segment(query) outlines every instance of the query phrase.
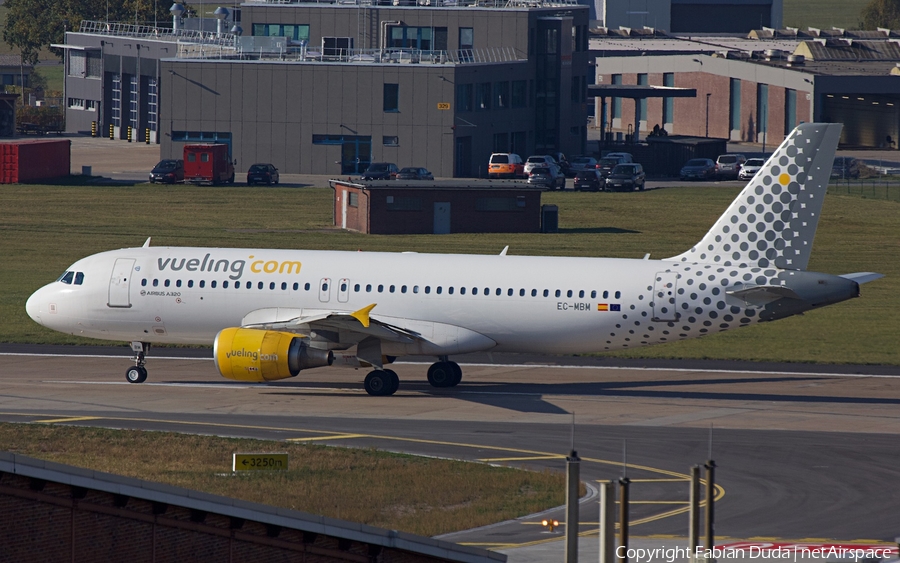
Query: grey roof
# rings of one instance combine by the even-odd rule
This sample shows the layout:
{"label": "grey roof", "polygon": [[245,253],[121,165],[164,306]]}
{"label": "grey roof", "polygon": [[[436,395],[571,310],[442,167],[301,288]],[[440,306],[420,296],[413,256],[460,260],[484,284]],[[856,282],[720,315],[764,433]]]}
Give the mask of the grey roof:
{"label": "grey roof", "polygon": [[32,478],[187,508],[303,531],[441,558],[450,561],[481,563],[505,562],[506,555],[407,533],[339,520],[292,510],[265,505],[200,492],[163,484],[45,461],[7,452],[0,452],[0,471]]}
{"label": "grey roof", "polygon": [[[12,66],[19,67],[22,62],[20,55],[8,54],[2,54],[0,57],[0,66],[5,66],[3,67]],[[33,67],[33,64],[27,63],[23,66],[29,69]]]}
{"label": "grey roof", "polygon": [[391,180],[363,180],[359,177],[345,180],[337,179],[329,180],[330,187],[334,188],[337,184],[352,187],[371,190],[375,189],[412,190],[456,190],[477,191],[500,190],[531,191],[546,191],[542,187],[525,184],[525,180],[452,179],[415,181]]}
{"label": "grey roof", "polygon": [[886,41],[878,41],[843,39],[818,39],[803,41],[794,53],[804,55],[807,59],[819,61],[900,61],[900,45],[896,40]]}

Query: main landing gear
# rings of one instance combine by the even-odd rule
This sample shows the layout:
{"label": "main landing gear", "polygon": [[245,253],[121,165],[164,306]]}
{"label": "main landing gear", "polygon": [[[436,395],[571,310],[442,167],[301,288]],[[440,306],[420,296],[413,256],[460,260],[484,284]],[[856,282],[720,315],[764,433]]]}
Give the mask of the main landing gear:
{"label": "main landing gear", "polygon": [[[427,373],[428,382],[434,387],[439,388],[453,387],[459,384],[462,378],[462,370],[456,362],[448,361],[446,356],[442,356],[439,361],[430,366]],[[386,369],[378,369],[369,372],[364,381],[364,388],[369,395],[376,396],[391,396],[399,389],[399,378],[394,370]]]}
{"label": "main landing gear", "polygon": [[143,383],[146,379],[148,374],[145,366],[145,356],[149,353],[150,343],[140,342],[132,342],[131,346],[134,353],[133,359],[135,364],[126,371],[126,380],[130,383]]}
{"label": "main landing gear", "polygon": [[430,366],[427,373],[428,382],[434,387],[441,388],[453,387],[459,384],[462,378],[462,371],[460,367],[456,362],[448,361],[447,356],[441,356],[439,361]]}

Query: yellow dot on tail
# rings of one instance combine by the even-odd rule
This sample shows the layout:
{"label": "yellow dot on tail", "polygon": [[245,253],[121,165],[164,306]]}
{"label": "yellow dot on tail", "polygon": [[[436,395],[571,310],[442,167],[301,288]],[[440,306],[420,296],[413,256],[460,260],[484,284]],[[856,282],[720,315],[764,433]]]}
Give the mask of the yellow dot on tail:
{"label": "yellow dot on tail", "polygon": [[782,173],[779,177],[778,179],[780,184],[784,186],[788,185],[790,181],[790,176],[786,173]]}

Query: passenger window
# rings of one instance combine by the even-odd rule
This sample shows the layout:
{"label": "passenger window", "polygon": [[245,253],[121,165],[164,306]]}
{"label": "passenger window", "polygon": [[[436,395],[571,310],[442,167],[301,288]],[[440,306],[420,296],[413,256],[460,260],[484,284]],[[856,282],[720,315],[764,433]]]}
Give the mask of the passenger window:
{"label": "passenger window", "polygon": [[615,294],[615,298],[618,299],[621,297],[621,293],[620,291],[616,291]]}
{"label": "passenger window", "polygon": [[164,286],[167,287],[171,286],[170,285],[170,280],[168,279],[167,278],[164,282]]}
{"label": "passenger window", "polygon": [[281,289],[283,290],[287,290],[287,282],[282,282],[281,285]]}
{"label": "passenger window", "polygon": [[592,299],[595,298],[596,298],[597,294],[596,290],[592,290],[590,296]]}
{"label": "passenger window", "polygon": [[572,290],[568,290],[567,293],[567,297],[570,298],[573,296],[573,292]]}
{"label": "passenger window", "polygon": [[537,291],[536,289],[532,289],[531,294],[532,297],[536,297],[537,295]]}
{"label": "passenger window", "polygon": [[217,284],[218,283],[214,280],[212,280],[210,286],[212,288],[216,288]]}
{"label": "passenger window", "polygon": [[380,284],[379,284],[377,289],[378,293],[382,293],[383,291],[384,286]]}
{"label": "passenger window", "polygon": [[454,292],[454,287],[452,286],[448,288],[448,294],[452,295]]}
{"label": "passenger window", "polygon": [[429,286],[425,286],[425,294],[430,294],[431,290],[431,287]]}
{"label": "passenger window", "polygon": [[[261,290],[264,288],[264,282],[260,282],[262,281],[258,282],[258,289]],[[251,289],[251,282],[248,281],[247,284],[247,289]]]}
{"label": "passenger window", "polygon": [[193,288],[194,283],[193,280],[188,280],[187,285],[188,288]]}
{"label": "passenger window", "polygon": [[82,272],[77,272],[75,275],[75,282],[74,280],[75,285],[82,285],[84,278],[84,273]]}
{"label": "passenger window", "polygon": [[153,288],[158,286],[158,279],[154,279],[152,283]]}
{"label": "passenger window", "polygon": [[495,291],[495,294],[498,296],[502,295],[502,290],[501,288],[497,288]]}
{"label": "passenger window", "polygon": [[296,291],[299,289],[299,283],[295,282],[294,282],[292,286],[292,288],[295,292]]}
{"label": "passenger window", "polygon": [[579,298],[584,298],[585,294],[584,290],[580,290],[579,293]]}
{"label": "passenger window", "polygon": [[419,287],[420,286],[417,285],[413,286],[413,293],[417,293],[416,294],[419,292]]}
{"label": "passenger window", "polygon": [[354,287],[354,292],[360,292],[361,287],[360,284],[355,284]]}
{"label": "passenger window", "polygon": [[402,286],[401,287],[401,293],[405,294],[407,291],[407,287],[408,286],[404,285]]}
{"label": "passenger window", "polygon": [[[222,285],[222,287],[226,289],[229,287],[229,283],[228,281],[224,281]],[[235,288],[239,288],[239,286],[240,285],[236,284]]]}
{"label": "passenger window", "polygon": [[347,284],[346,282],[342,282],[340,286],[340,291],[342,292],[346,292],[348,288]]}
{"label": "passenger window", "polygon": [[199,283],[199,287],[202,288],[206,287],[205,286],[205,280],[201,280]]}
{"label": "passenger window", "polygon": [[484,290],[484,294],[487,295],[491,294],[490,293],[490,289],[489,288],[485,288]]}
{"label": "passenger window", "polygon": [[515,291],[511,288],[509,288],[507,294],[508,292],[508,296],[513,296],[514,292]]}
{"label": "passenger window", "polygon": [[366,287],[366,292],[369,293],[372,291],[372,286],[371,284],[367,284]]}
{"label": "passenger window", "polygon": [[328,284],[327,282],[323,282],[321,287],[321,291],[326,292],[324,291],[328,291]]}
{"label": "passenger window", "polygon": [[548,297],[549,295],[549,291],[550,290],[546,289],[544,290],[543,291],[543,297]]}
{"label": "passenger window", "polygon": [[478,294],[478,290],[477,287],[473,287],[472,290],[471,294],[473,295],[477,295]]}
{"label": "passenger window", "polygon": [[519,295],[524,297],[526,293],[524,288],[520,289]]}
{"label": "passenger window", "polygon": [[396,286],[393,285],[389,286],[389,291],[390,293],[394,293],[395,291],[395,287]]}
{"label": "passenger window", "polygon": [[555,292],[555,297],[557,297],[557,298],[561,297],[561,290],[557,289]]}
{"label": "passenger window", "polygon": [[141,286],[146,287],[147,285],[147,279],[142,279],[141,284]]}
{"label": "passenger window", "polygon": [[442,292],[442,288],[441,286],[437,286],[436,290],[436,294],[441,294]]}
{"label": "passenger window", "polygon": [[609,292],[607,291],[603,291],[603,295],[602,293],[604,299],[607,299],[609,295]]}
{"label": "passenger window", "polygon": [[460,295],[465,295],[466,292],[466,288],[465,287],[461,287],[460,290]]}
{"label": "passenger window", "polygon": [[269,288],[270,290],[274,290],[275,288],[275,282],[270,282]]}
{"label": "passenger window", "polygon": [[308,281],[306,284],[305,282],[304,289],[307,291],[309,291],[311,287],[310,283]]}
{"label": "passenger window", "polygon": [[183,282],[179,279],[180,280],[176,280],[175,286],[177,287],[181,287],[182,283]]}

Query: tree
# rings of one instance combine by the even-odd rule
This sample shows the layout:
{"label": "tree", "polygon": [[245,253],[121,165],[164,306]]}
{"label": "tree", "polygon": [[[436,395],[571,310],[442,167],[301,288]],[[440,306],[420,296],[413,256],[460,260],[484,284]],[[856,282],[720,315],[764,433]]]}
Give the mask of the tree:
{"label": "tree", "polygon": [[[55,43],[60,44],[65,42],[64,35],[66,30],[70,31],[79,29],[82,20],[108,21],[126,23],[153,24],[154,20],[165,23],[169,18],[168,3],[156,0],[68,0],[6,0],[5,5],[8,10],[6,24],[3,34],[4,41],[10,45],[19,48],[25,63],[37,63],[39,51]],[[61,50],[54,50],[56,55],[62,57]]]}
{"label": "tree", "polygon": [[879,27],[892,29],[896,29],[900,28],[900,0],[872,0],[861,12],[861,29],[873,30]]}

